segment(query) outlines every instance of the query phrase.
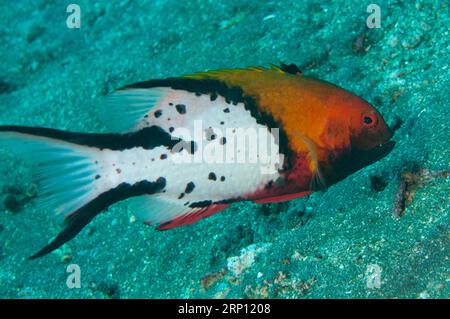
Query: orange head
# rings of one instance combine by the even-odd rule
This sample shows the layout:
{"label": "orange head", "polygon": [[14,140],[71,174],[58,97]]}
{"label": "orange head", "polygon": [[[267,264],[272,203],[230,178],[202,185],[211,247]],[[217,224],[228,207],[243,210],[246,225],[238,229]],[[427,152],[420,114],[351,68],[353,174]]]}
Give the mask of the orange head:
{"label": "orange head", "polygon": [[325,142],[325,148],[321,149],[321,153],[319,157],[319,167],[321,167],[324,178],[327,184],[333,184],[360,169],[377,161],[390,153],[396,143],[388,140],[392,137],[392,134],[383,118],[377,110],[366,101],[348,92],[338,88],[327,100],[328,107],[327,118],[320,139]]}

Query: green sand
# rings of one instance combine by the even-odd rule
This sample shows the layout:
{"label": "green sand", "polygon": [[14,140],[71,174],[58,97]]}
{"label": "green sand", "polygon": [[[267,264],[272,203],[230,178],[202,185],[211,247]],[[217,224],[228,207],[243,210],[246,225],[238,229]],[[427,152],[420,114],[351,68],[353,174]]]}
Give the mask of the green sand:
{"label": "green sand", "polygon": [[[9,152],[1,151],[0,188],[0,298],[244,298],[449,298],[449,165],[450,153],[448,101],[449,89],[449,8],[445,1],[377,1],[382,11],[380,29],[367,29],[366,24],[366,6],[373,1],[333,1],[326,5],[321,1],[207,1],[106,1],[95,5],[90,1],[77,1],[81,8],[81,29],[66,28],[66,6],[71,2],[42,0],[19,4],[3,1],[0,13],[0,124],[41,126],[85,132],[106,132],[98,116],[98,107],[107,92],[133,82],[212,69],[241,67],[283,62],[296,64],[307,74],[333,82],[365,98],[377,107],[388,123],[402,122],[394,137],[398,144],[389,156],[347,178],[325,192],[285,203],[268,205],[238,204],[216,215],[189,226],[162,232],[132,220],[126,204],[117,205],[100,215],[73,240],[49,256],[33,261],[25,260],[58,233],[59,223],[50,212],[37,210],[35,185],[29,167]],[[81,289],[68,289],[66,267],[73,262],[81,267]],[[370,285],[371,268],[381,270],[379,289]],[[406,201],[407,208],[402,212],[400,205]]]}

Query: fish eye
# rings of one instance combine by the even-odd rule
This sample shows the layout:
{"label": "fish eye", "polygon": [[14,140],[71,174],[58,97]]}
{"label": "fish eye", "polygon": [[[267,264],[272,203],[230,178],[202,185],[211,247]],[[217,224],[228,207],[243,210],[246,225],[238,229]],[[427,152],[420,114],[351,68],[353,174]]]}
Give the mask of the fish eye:
{"label": "fish eye", "polygon": [[372,127],[376,125],[377,123],[377,118],[375,114],[367,113],[365,114],[363,114],[361,120],[362,120],[362,124],[367,127]]}

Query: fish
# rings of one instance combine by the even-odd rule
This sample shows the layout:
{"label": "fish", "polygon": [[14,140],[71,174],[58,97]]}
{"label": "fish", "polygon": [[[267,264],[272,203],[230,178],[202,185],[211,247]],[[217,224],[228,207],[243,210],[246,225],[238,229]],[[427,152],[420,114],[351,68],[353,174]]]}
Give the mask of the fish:
{"label": "fish", "polygon": [[379,112],[365,100],[334,84],[304,75],[295,64],[215,70],[162,79],[154,79],[127,85],[108,94],[98,108],[109,133],[79,133],[43,127],[0,125],[0,146],[14,151],[33,169],[41,200],[37,203],[42,211],[52,211],[58,216],[65,216],[62,229],[51,242],[29,258],[33,259],[47,255],[73,238],[100,213],[119,201],[127,201],[133,214],[146,224],[165,230],[193,223],[222,211],[234,203],[248,201],[261,204],[286,201],[305,196],[317,191],[323,191],[359,170],[387,156],[394,148],[393,134]]}

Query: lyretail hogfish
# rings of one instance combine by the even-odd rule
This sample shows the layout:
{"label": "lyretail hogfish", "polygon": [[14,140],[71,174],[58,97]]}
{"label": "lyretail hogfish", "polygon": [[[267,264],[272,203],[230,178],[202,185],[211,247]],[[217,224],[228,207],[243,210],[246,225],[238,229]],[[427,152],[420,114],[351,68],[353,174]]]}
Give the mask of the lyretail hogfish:
{"label": "lyretail hogfish", "polygon": [[148,224],[157,225],[158,229],[167,229],[192,223],[227,208],[232,203],[242,201],[265,203],[283,201],[307,195],[318,190],[323,190],[358,170],[386,156],[393,148],[392,134],[379,112],[363,99],[330,83],[304,76],[296,66],[283,64],[278,66],[213,71],[178,77],[145,81],[126,86],[108,95],[105,102],[104,119],[112,133],[77,133],[47,128],[19,126],[0,126],[0,142],[23,155],[26,161],[35,166],[43,203],[65,217],[64,227],[54,240],[30,258],[40,257],[56,249],[75,236],[97,215],[116,202],[130,200],[134,213]]}

